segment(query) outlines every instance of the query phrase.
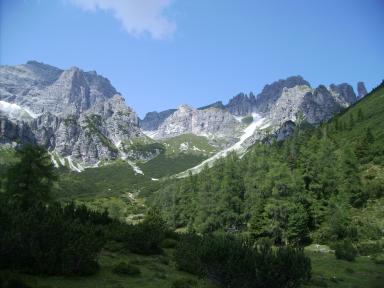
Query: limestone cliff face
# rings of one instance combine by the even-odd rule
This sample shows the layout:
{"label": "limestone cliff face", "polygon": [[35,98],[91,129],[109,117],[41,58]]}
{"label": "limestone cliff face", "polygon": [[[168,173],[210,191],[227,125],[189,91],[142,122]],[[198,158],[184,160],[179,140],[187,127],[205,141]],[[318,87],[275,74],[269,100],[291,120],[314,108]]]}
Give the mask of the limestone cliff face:
{"label": "limestone cliff face", "polygon": [[139,120],[139,124],[141,128],[145,131],[153,131],[158,129],[159,127],[165,120],[167,118],[177,110],[175,109],[170,109],[160,112],[152,111],[154,112],[148,112],[142,120]]}
{"label": "limestone cliff face", "polygon": [[192,133],[196,135],[202,136],[224,138],[229,138],[239,134],[239,128],[243,125],[238,121],[227,111],[213,107],[202,110],[195,109],[186,105],[182,105],[160,125],[154,137],[159,139],[172,137],[187,133]]}
{"label": "limestone cliff face", "polygon": [[85,72],[75,67],[63,70],[37,62],[31,61],[24,65],[12,66],[0,66],[0,115],[8,121],[2,120],[2,142],[12,142],[18,137],[25,140],[24,142],[33,142],[42,145],[51,151],[55,151],[61,157],[67,157],[87,165],[94,164],[101,160],[107,160],[114,159],[120,156],[120,144],[129,143],[135,139],[145,137],[138,125],[138,118],[135,112],[125,104],[124,100],[107,79],[94,72]]}

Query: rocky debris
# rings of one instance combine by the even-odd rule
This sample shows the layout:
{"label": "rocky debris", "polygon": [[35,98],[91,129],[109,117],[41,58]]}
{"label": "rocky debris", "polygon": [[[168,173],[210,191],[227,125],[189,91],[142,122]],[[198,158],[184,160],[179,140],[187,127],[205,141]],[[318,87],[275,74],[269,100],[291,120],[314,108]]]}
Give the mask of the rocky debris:
{"label": "rocky debris", "polygon": [[139,120],[139,127],[145,131],[152,131],[157,130],[159,126],[163,123],[165,119],[175,112],[178,109],[170,109],[160,112],[155,111],[151,112],[148,112],[142,120]]}
{"label": "rocky debris", "polygon": [[366,88],[364,82],[358,82],[357,85],[357,94],[358,92],[357,98],[360,99],[362,98],[368,93]]}

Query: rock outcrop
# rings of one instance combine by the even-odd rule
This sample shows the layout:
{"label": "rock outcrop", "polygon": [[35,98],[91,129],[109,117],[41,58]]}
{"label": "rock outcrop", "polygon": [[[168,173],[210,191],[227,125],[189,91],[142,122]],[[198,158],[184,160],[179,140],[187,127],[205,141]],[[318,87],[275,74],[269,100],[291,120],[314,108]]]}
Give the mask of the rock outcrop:
{"label": "rock outcrop", "polygon": [[241,93],[230,99],[228,104],[224,107],[232,114],[238,116],[245,116],[250,114],[255,111],[256,101],[256,99],[252,92],[248,95],[243,93]]}
{"label": "rock outcrop", "polygon": [[357,90],[358,96],[357,94],[358,99],[361,99],[362,98],[368,93],[366,88],[364,82],[358,82],[357,85]]}
{"label": "rock outcrop", "polygon": [[177,110],[178,109],[170,109],[160,112],[155,111],[151,112],[148,112],[142,120],[140,118],[139,123],[140,127],[145,131],[152,131],[157,130],[160,125],[164,122],[164,120]]}
{"label": "rock outcrop", "polygon": [[231,138],[239,134],[238,130],[243,125],[238,121],[227,111],[213,107],[202,110],[195,109],[187,105],[181,105],[178,109],[161,124],[154,135],[154,138],[159,139],[172,137],[188,133],[192,133],[196,135],[203,136],[221,138]]}

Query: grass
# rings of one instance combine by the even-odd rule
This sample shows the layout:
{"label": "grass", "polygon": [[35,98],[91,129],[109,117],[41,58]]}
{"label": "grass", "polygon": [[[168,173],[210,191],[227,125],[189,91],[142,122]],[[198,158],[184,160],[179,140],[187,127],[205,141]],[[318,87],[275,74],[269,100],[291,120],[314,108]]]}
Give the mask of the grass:
{"label": "grass", "polygon": [[[172,287],[172,283],[180,279],[189,279],[198,284],[192,287],[211,288],[216,287],[211,284],[198,278],[193,275],[179,271],[175,268],[175,264],[172,260],[173,249],[166,249],[164,255],[144,256],[130,253],[124,254],[103,250],[99,259],[100,269],[98,273],[94,275],[81,277],[77,276],[70,277],[54,276],[44,277],[40,276],[20,275],[20,277],[33,287],[58,288],[70,288],[74,287],[91,288],[97,287],[114,288],[121,288],[125,287],[134,288],[167,288]],[[323,253],[306,250],[306,254],[311,258],[312,264],[312,280],[301,287],[310,288],[322,287],[335,288],[376,288],[383,287],[384,279],[384,264],[375,264],[370,257],[357,257],[355,262],[349,262],[341,260],[337,260],[333,253]],[[121,262],[127,263],[136,267],[141,271],[140,275],[123,275],[114,273],[114,268]]]}
{"label": "grass", "polygon": [[199,164],[207,158],[206,156],[200,154],[196,154],[178,153],[180,154],[173,155],[161,154],[155,158],[147,162],[137,164],[140,168],[144,173],[144,174],[154,178],[161,178],[173,175],[186,170]]}
{"label": "grass", "polygon": [[368,257],[357,257],[354,262],[348,262],[343,260],[339,260],[331,253],[326,253],[312,252],[306,251],[307,255],[311,258],[312,264],[312,279],[310,283],[304,286],[310,288],[320,287],[339,288],[359,288],[363,287],[372,288],[376,288],[383,287],[384,279],[384,265],[376,264]]}
{"label": "grass", "polygon": [[[358,141],[365,134],[367,129],[370,128],[376,139],[380,139],[380,141],[384,142],[384,132],[382,120],[384,113],[384,87],[383,87],[365,97],[360,101],[351,106],[331,120],[330,124],[334,125],[337,121],[341,127],[342,124],[347,127],[334,132],[340,148],[349,143]],[[348,127],[352,116],[354,120],[354,124],[352,128]],[[362,114],[362,118],[359,118],[359,109]]]}
{"label": "grass", "polygon": [[[74,287],[91,288],[99,287],[108,288],[121,288],[125,287],[134,288],[167,288],[171,287],[172,283],[178,279],[183,278],[192,279],[198,283],[197,287],[206,288],[213,287],[208,283],[190,274],[179,271],[176,269],[172,261],[168,261],[172,252],[171,250],[167,250],[164,255],[148,256],[144,256],[132,254],[120,254],[104,250],[101,254],[99,261],[101,267],[98,273],[92,276],[76,277],[48,277],[26,276],[27,282],[34,287],[59,288],[76,288]],[[122,262],[128,263],[140,269],[141,273],[133,276],[117,274],[113,272],[115,266]]]}
{"label": "grass", "polygon": [[179,148],[183,145],[188,153],[197,154],[209,155],[213,153],[217,152],[217,148],[210,144],[208,139],[203,136],[199,136],[192,134],[183,134],[178,136],[161,141],[167,148],[166,154],[177,154],[183,151]]}

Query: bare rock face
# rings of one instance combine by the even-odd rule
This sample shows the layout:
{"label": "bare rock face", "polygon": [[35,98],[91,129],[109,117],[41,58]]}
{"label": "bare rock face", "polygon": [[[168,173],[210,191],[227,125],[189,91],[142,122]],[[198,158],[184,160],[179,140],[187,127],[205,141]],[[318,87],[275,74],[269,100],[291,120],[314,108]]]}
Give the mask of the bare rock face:
{"label": "bare rock face", "polygon": [[310,87],[310,84],[300,76],[293,76],[286,79],[277,81],[267,85],[263,88],[262,92],[257,95],[256,100],[255,106],[255,111],[262,113],[266,113],[271,110],[282,95],[284,90],[298,86],[306,86]]}
{"label": "bare rock face", "polygon": [[35,144],[35,139],[33,134],[28,124],[24,122],[14,122],[4,117],[0,117],[0,144],[6,144],[19,143],[24,144],[31,143]]}
{"label": "bare rock face", "polygon": [[364,82],[359,82],[358,81],[357,86],[358,99],[361,99],[362,98],[368,93],[366,88]]}
{"label": "bare rock face", "polygon": [[6,135],[8,142],[18,137],[42,145],[51,151],[55,151],[61,157],[69,157],[85,164],[94,164],[101,160],[110,160],[120,156],[120,145],[145,136],[140,130],[136,113],[126,105],[124,100],[107,79],[94,72],[85,72],[75,67],[64,70],[30,60],[27,64],[15,66],[0,66],[0,116],[6,117],[7,122],[2,121],[2,135]]}
{"label": "bare rock face", "polygon": [[339,103],[344,106],[347,107],[356,101],[356,95],[351,85],[350,85],[346,83],[343,83],[338,85],[332,84],[330,85],[330,89],[334,94]]}
{"label": "bare rock face", "polygon": [[64,116],[73,114],[78,115],[91,107],[98,102],[107,100],[117,93],[117,92],[107,79],[96,74],[96,72],[85,72],[74,66],[68,70],[63,70],[44,64],[33,61],[27,62],[27,64],[15,66],[0,66],[0,100],[16,104],[26,108],[36,114],[41,114],[45,112],[49,112],[56,115]]}
{"label": "bare rock face", "polygon": [[160,125],[164,122],[164,120],[176,111],[176,109],[170,109],[160,112],[152,111],[154,112],[148,112],[142,120],[139,120],[139,124],[141,128],[145,131],[152,131],[157,130]]}
{"label": "bare rock face", "polygon": [[250,114],[255,111],[256,101],[256,99],[252,92],[248,95],[243,93],[241,93],[230,99],[229,103],[224,107],[232,114],[238,116],[245,116]]}
{"label": "bare rock face", "polygon": [[238,130],[242,125],[227,111],[214,107],[202,110],[195,109],[187,105],[182,105],[160,125],[154,137],[158,139],[172,137],[187,133],[192,133],[201,136],[225,138],[234,136],[238,134]]}

